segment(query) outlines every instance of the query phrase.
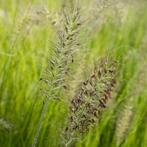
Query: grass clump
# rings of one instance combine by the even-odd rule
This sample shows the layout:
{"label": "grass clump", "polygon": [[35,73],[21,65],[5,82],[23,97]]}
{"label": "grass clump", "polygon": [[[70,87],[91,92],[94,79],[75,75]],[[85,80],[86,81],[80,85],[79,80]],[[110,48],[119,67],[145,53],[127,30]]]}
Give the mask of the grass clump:
{"label": "grass clump", "polygon": [[146,78],[146,44],[147,24],[146,1],[123,1],[101,0],[83,1],[65,0],[63,4],[60,0],[41,1],[37,0],[30,1],[26,0],[17,2],[9,0],[0,1],[0,146],[5,147],[27,147],[31,146],[38,147],[59,147],[57,146],[94,147],[121,147],[143,147],[147,146],[147,133],[146,118],[147,114],[146,107],[146,99],[147,95],[146,90],[147,83]]}

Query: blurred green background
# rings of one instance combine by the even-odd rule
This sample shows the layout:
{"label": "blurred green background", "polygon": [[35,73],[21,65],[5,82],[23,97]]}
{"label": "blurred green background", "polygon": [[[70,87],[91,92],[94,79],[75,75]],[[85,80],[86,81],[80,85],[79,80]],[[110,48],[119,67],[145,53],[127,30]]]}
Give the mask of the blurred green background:
{"label": "blurred green background", "polygon": [[[40,84],[39,79],[46,66],[49,55],[50,41],[56,41],[54,38],[56,32],[51,25],[49,20],[41,12],[45,10],[54,13],[59,12],[62,1],[58,0],[0,0],[0,147],[27,147],[32,146],[40,118],[43,105],[43,98],[40,92]],[[99,124],[82,138],[74,143],[74,146],[93,147],[113,147],[117,146],[130,147],[147,147],[147,141],[147,79],[147,57],[147,4],[145,0],[137,1],[123,1],[112,1],[113,3],[101,12],[97,11],[99,20],[92,37],[87,41],[88,55],[86,63],[91,63],[91,59],[99,57],[109,54],[119,61],[119,68],[117,80],[117,90],[116,97],[110,105],[105,111]],[[48,109],[43,123],[37,146],[42,147],[53,147],[64,146],[61,133],[64,127],[64,122],[67,116],[67,107],[64,102],[58,102],[54,101],[49,103]],[[99,3],[99,1],[93,0],[94,1],[83,0],[80,7],[82,7],[84,11],[89,11],[89,9],[96,9],[94,6]],[[53,19],[58,22],[58,15],[54,15]],[[123,140],[118,146],[119,139]],[[91,12],[89,15],[93,15]]]}

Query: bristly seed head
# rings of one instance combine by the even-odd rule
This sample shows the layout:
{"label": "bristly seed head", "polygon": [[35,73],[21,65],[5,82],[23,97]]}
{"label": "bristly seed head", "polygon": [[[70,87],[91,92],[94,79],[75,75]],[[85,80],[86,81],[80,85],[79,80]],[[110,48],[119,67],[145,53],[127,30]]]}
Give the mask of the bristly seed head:
{"label": "bristly seed head", "polygon": [[70,111],[68,123],[68,127],[66,127],[65,132],[65,133],[68,137],[74,134],[75,135],[78,133],[82,134],[88,131],[91,127],[95,126],[96,123],[99,119],[101,115],[103,110],[107,107],[108,100],[112,97],[112,93],[114,89],[116,82],[116,66],[113,61],[109,60],[105,58],[102,58],[99,62],[99,63],[95,65],[93,73],[91,75],[88,79],[81,83],[81,85],[79,89],[73,98],[71,99],[70,104]]}

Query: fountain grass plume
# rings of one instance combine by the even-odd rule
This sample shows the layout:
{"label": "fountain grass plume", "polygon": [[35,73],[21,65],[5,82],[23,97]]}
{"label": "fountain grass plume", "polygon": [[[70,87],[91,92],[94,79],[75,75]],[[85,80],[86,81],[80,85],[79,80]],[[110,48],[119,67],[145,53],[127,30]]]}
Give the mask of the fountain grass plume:
{"label": "fountain grass plume", "polygon": [[83,81],[79,87],[79,88],[72,99],[71,98],[69,109],[69,116],[67,126],[65,130],[65,134],[67,141],[68,142],[80,134],[82,135],[89,131],[90,129],[96,125],[102,114],[105,109],[106,107],[107,109],[108,102],[111,98],[115,87],[116,81],[116,63],[113,61],[107,58],[102,58],[96,63],[92,73],[91,74],[87,80]]}
{"label": "fountain grass plume", "polygon": [[36,147],[39,141],[39,136],[42,128],[42,124],[45,117],[48,106],[49,101],[52,100],[61,100],[65,92],[66,91],[67,91],[69,86],[68,81],[68,76],[70,76],[70,68],[72,63],[73,65],[74,61],[74,56],[80,47],[79,37],[81,24],[80,12],[80,8],[78,7],[77,6],[75,2],[71,1],[70,0],[67,4],[63,5],[61,13],[61,28],[57,29],[56,40],[56,42],[53,42],[52,46],[49,51],[50,55],[47,67],[41,78],[40,77],[42,87],[41,88],[41,93],[43,93],[44,97],[43,107],[42,110],[40,119],[38,125],[37,131],[35,135],[32,147]]}

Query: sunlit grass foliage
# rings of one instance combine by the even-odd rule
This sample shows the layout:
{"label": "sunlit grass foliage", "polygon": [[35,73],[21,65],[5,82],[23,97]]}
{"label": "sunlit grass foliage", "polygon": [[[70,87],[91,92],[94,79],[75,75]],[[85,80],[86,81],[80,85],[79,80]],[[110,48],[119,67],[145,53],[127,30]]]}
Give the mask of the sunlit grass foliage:
{"label": "sunlit grass foliage", "polygon": [[76,147],[147,147],[147,61],[147,2],[143,0],[78,0],[0,0],[0,147],[63,147],[61,146]]}

